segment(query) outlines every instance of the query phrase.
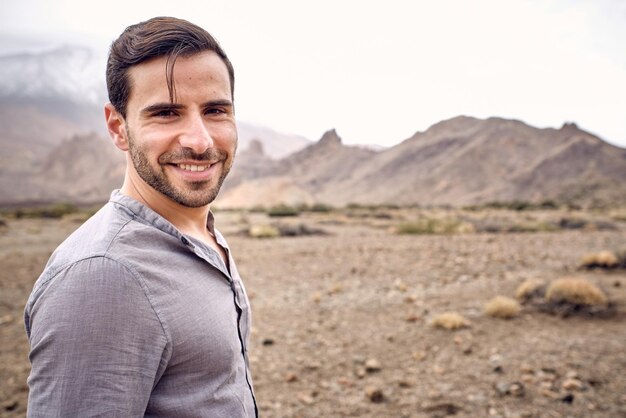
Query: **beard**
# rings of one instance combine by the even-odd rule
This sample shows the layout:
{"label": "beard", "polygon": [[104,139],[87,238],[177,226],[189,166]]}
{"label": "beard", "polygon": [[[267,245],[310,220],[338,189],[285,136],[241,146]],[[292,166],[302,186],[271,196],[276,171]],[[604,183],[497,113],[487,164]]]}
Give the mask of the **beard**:
{"label": "beard", "polygon": [[[130,156],[134,167],[141,179],[154,189],[177,203],[186,207],[195,208],[206,206],[216,198],[223,182],[231,168],[233,159],[226,151],[209,147],[203,154],[197,154],[187,148],[162,154],[158,159],[158,167],[153,167],[150,163],[144,149],[134,141],[127,131]],[[194,160],[200,163],[212,162],[222,165],[217,181],[213,178],[205,181],[199,181],[193,182],[185,181],[183,186],[176,186],[169,177],[164,167],[172,162],[182,160]]]}

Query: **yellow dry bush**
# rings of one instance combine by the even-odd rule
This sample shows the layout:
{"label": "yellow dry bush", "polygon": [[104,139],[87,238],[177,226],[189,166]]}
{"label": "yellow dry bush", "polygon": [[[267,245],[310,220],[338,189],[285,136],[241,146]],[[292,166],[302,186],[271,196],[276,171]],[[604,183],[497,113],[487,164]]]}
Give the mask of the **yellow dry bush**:
{"label": "yellow dry bush", "polygon": [[249,228],[248,233],[250,237],[257,238],[272,238],[280,236],[280,231],[276,227],[269,225],[254,225]]}
{"label": "yellow dry bush", "polygon": [[609,269],[618,267],[619,263],[619,259],[613,252],[609,251],[601,251],[599,252],[586,254],[581,261],[581,266],[584,268],[596,268],[596,267]]}
{"label": "yellow dry bush", "polygon": [[515,317],[520,313],[521,307],[519,303],[514,299],[504,296],[496,296],[486,303],[484,307],[484,311],[486,315],[497,318],[508,319]]}
{"label": "yellow dry bush", "polygon": [[470,324],[470,322],[460,314],[453,312],[446,312],[436,316],[432,319],[431,324],[433,327],[446,329],[449,330],[453,330],[468,327]]}
{"label": "yellow dry bush", "polygon": [[586,280],[581,278],[562,278],[556,280],[551,283],[546,292],[546,298],[548,302],[557,304],[564,303],[575,305],[598,306],[606,306],[608,303],[608,298],[598,287]]}
{"label": "yellow dry bush", "polygon": [[524,303],[536,297],[542,297],[545,290],[546,284],[544,280],[537,278],[530,278],[521,283],[517,289],[515,296],[520,302]]}

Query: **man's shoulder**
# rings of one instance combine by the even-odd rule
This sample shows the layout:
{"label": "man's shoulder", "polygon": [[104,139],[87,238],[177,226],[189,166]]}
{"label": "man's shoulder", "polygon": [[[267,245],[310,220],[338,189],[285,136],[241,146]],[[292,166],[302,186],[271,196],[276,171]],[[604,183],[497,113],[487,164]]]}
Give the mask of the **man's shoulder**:
{"label": "man's shoulder", "polygon": [[104,206],[77,229],[60,244],[52,254],[44,272],[56,269],[62,269],[65,265],[74,263],[81,260],[106,255],[113,244],[120,235],[128,226],[133,221],[133,217],[125,213],[118,208],[113,203],[109,202]]}

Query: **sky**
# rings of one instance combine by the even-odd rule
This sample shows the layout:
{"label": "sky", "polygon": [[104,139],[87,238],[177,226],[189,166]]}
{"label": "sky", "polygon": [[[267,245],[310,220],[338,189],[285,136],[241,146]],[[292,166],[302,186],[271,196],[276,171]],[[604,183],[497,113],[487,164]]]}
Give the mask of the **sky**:
{"label": "sky", "polygon": [[461,115],[483,118],[494,116],[521,120],[536,127],[558,127],[569,121],[613,144],[626,146],[626,0],[467,0],[411,1],[326,0],[306,1],[212,1],[111,0],[99,2],[59,0],[0,0],[0,53],[11,53],[11,45],[46,47],[61,43],[88,44],[105,56],[109,45],[127,26],[160,15],[178,16],[204,27],[218,39],[234,64],[236,75],[235,107],[239,120],[318,140],[326,130],[335,128],[346,144],[394,145],[440,121]]}

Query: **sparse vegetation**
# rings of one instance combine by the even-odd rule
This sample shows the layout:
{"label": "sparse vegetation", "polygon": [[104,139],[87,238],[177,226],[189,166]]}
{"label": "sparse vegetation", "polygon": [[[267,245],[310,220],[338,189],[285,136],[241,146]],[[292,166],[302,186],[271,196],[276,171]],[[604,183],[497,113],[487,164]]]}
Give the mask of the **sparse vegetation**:
{"label": "sparse vegetation", "polygon": [[537,278],[531,278],[526,280],[517,288],[515,296],[521,303],[526,303],[538,299],[543,298],[545,291],[546,287],[546,283],[544,280]]}
{"label": "sparse vegetation", "polygon": [[484,309],[485,314],[492,317],[505,319],[509,319],[513,318],[517,316],[521,310],[520,304],[514,299],[504,296],[496,296],[489,301],[485,304]]}
{"label": "sparse vegetation", "polygon": [[299,208],[300,211],[305,212],[309,212],[326,213],[331,212],[334,210],[333,206],[322,203],[316,203],[312,205],[301,205]]}
{"label": "sparse vegetation", "polygon": [[297,216],[301,213],[297,208],[284,204],[280,204],[282,205],[277,205],[272,207],[267,211],[267,215],[271,217],[290,217]]}
{"label": "sparse vegetation", "polygon": [[591,253],[584,255],[581,261],[581,268],[591,269],[596,268],[611,269],[619,267],[620,261],[617,256],[613,252],[609,251],[601,251],[599,252]]}
{"label": "sparse vegetation", "polygon": [[434,317],[431,322],[431,325],[436,328],[440,328],[448,330],[454,330],[464,328],[470,326],[470,322],[464,317],[458,313],[454,312],[445,312]]}
{"label": "sparse vegetation", "polygon": [[289,224],[277,223],[272,225],[279,231],[280,236],[284,236],[293,237],[297,236],[318,235],[325,235],[326,233],[323,229],[314,228],[302,223],[298,224]]}
{"label": "sparse vegetation", "polygon": [[396,227],[396,233],[401,234],[441,234],[464,233],[470,233],[475,231],[474,226],[470,223],[455,219],[423,218],[416,221],[408,222],[403,222]]}
{"label": "sparse vegetation", "polygon": [[264,224],[260,225],[252,225],[248,230],[248,235],[253,238],[274,238],[280,236],[280,231],[275,227],[271,225]]}
{"label": "sparse vegetation", "polygon": [[61,218],[66,215],[75,213],[79,211],[78,207],[69,203],[59,203],[57,204],[37,207],[19,208],[9,212],[8,214],[17,219],[28,218]]}
{"label": "sparse vegetation", "polygon": [[521,211],[530,210],[550,210],[559,208],[559,204],[553,200],[549,199],[538,202],[532,202],[519,200],[507,201],[495,201],[486,203],[482,205],[476,205],[466,206],[465,209],[470,210],[497,209]]}
{"label": "sparse vegetation", "polygon": [[253,238],[264,238],[287,237],[291,237],[313,235],[323,235],[327,233],[320,229],[310,227],[307,225],[302,223],[293,225],[291,224],[276,223],[272,224],[262,224],[250,226],[247,231],[247,235]]}
{"label": "sparse vegetation", "polygon": [[554,281],[549,285],[546,291],[546,299],[548,303],[556,305],[567,304],[577,307],[605,307],[608,303],[608,298],[602,290],[587,280],[580,278],[562,278]]}

